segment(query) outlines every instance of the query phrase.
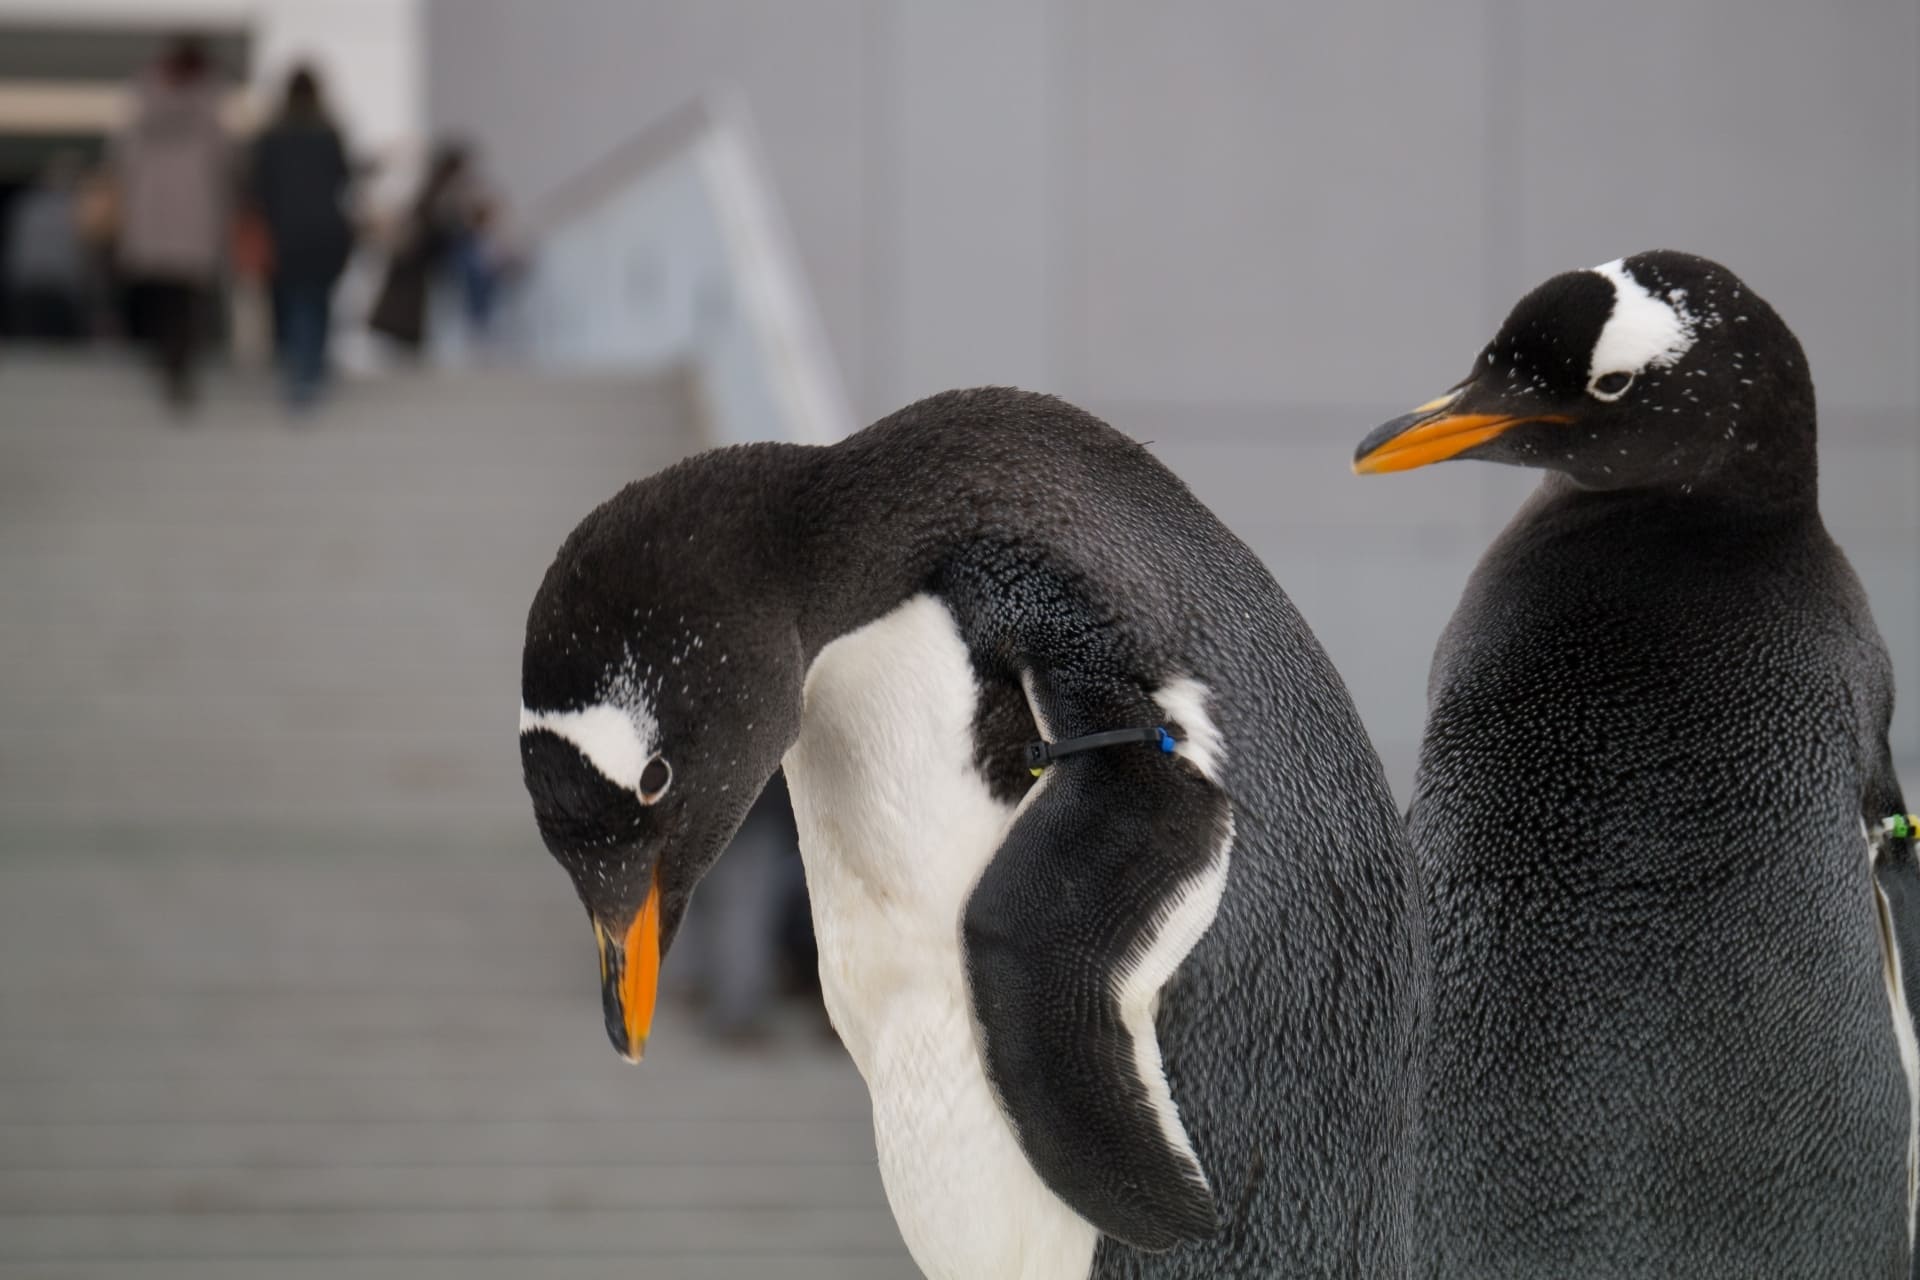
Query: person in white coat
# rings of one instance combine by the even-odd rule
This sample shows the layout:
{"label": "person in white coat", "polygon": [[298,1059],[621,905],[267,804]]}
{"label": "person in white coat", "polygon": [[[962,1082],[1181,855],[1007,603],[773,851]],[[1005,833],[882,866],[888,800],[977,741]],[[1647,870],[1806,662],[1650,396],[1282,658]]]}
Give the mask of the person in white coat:
{"label": "person in white coat", "polygon": [[221,87],[202,41],[187,36],[176,41],[136,85],[134,117],[114,145],[112,162],[121,205],[117,260],[130,288],[135,334],[151,345],[170,403],[183,408],[196,399],[197,369],[213,292],[225,254],[233,202],[233,146],[220,117]]}

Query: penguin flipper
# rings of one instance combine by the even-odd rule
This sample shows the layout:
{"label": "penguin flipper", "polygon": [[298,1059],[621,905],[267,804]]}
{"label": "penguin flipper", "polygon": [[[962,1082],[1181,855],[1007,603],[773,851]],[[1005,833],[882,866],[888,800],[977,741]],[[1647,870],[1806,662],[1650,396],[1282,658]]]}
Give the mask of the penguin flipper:
{"label": "penguin flipper", "polygon": [[1140,753],[1095,752],[1056,761],[1035,787],[969,899],[962,920],[965,965],[987,1073],[1028,1160],[1057,1195],[1098,1230],[1140,1250],[1159,1251],[1215,1233],[1220,1221],[1208,1183],[1172,1101],[1152,1023],[1159,990],[1210,925],[1224,883],[1233,822],[1226,797],[1193,767]]}

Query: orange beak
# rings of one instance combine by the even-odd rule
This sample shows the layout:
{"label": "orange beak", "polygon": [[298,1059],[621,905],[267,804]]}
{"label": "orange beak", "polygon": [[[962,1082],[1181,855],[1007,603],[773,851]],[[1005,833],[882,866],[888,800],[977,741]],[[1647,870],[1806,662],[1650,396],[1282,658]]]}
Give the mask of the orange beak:
{"label": "orange beak", "polygon": [[646,899],[617,941],[614,932],[596,918],[594,929],[600,957],[603,1009],[608,1035],[615,1048],[628,1062],[639,1062],[643,1057],[656,1005],[660,964],[661,892],[656,871]]}
{"label": "orange beak", "polygon": [[1358,449],[1353,464],[1354,473],[1364,475],[1407,470],[1449,459],[1524,423],[1541,422],[1565,423],[1570,419],[1557,415],[1512,415],[1448,412],[1461,396],[1454,394],[1435,399],[1371,432]]}

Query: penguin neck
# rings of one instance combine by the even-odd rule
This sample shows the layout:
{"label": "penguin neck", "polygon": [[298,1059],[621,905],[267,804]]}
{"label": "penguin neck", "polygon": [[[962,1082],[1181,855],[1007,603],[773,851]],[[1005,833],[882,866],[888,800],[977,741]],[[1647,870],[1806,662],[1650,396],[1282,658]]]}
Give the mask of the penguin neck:
{"label": "penguin neck", "polygon": [[1726,441],[1693,486],[1693,491],[1712,497],[1725,505],[1757,514],[1788,514],[1817,511],[1818,487],[1817,427],[1810,402],[1778,420],[1757,438]]}
{"label": "penguin neck", "polygon": [[792,456],[791,520],[795,621],[805,661],[810,664],[824,646],[886,615],[926,587],[940,565],[965,536],[974,504],[969,499],[979,491],[980,474],[947,450],[927,449],[907,454],[858,436],[838,445],[803,449]]}
{"label": "penguin neck", "polygon": [[1566,471],[1553,471],[1542,488],[1544,494],[1616,494],[1638,506],[1654,504],[1707,519],[1728,518],[1740,521],[1792,519],[1818,514],[1816,433],[1810,410],[1804,420],[1779,424],[1758,438],[1725,440],[1702,464],[1675,478],[1615,487],[1591,483]]}

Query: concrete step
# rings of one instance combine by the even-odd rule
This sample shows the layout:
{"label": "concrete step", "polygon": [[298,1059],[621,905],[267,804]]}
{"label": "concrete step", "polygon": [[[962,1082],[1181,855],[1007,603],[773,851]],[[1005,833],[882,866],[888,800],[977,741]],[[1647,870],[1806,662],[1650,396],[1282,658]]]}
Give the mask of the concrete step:
{"label": "concrete step", "polygon": [[676,1000],[664,1003],[644,1066],[621,1064],[604,1042],[591,937],[576,899],[532,836],[396,845],[373,837],[89,839],[68,828],[48,839],[0,823],[0,1277],[444,1277],[607,1276],[904,1280],[913,1273],[884,1204],[864,1087],[847,1057],[804,1016],[778,1021],[772,1047],[719,1055]]}
{"label": "concrete step", "polygon": [[624,484],[701,446],[697,412],[681,379],[568,378],[496,369],[350,383],[319,415],[290,419],[264,376],[214,375],[201,413],[183,425],[162,410],[144,372],[126,361],[14,358],[0,366],[0,821],[317,821],[353,813],[373,820],[430,823],[459,812],[479,821],[525,820],[513,734],[524,613],[555,548],[580,518]]}

